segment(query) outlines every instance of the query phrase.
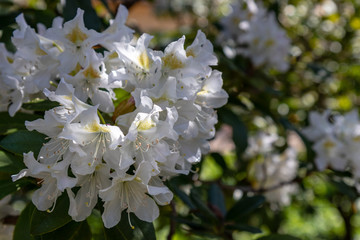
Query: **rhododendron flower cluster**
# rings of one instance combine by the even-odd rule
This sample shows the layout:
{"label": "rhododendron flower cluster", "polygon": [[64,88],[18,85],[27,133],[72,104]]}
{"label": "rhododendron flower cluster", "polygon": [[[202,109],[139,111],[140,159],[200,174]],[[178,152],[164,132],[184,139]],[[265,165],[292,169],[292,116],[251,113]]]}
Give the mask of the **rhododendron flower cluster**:
{"label": "rhododendron flower cluster", "polygon": [[224,51],[229,57],[233,57],[237,54],[250,58],[253,64],[257,67],[264,66],[262,67],[272,68],[282,72],[286,71],[290,67],[286,58],[289,53],[290,45],[290,41],[285,32],[279,25],[275,17],[274,13],[268,13],[261,3],[257,3],[252,0],[241,0],[231,5],[231,12],[220,21],[223,29],[219,38],[220,41],[225,43]]}
{"label": "rhododendron flower cluster", "polygon": [[356,179],[360,177],[360,163],[358,159],[360,151],[360,122],[357,110],[354,110],[344,115],[333,114],[329,111],[325,111],[322,113],[314,112],[310,112],[309,119],[309,126],[303,129],[302,133],[310,140],[314,142],[312,148],[316,154],[315,162],[317,167],[321,171],[329,167],[335,170],[341,171],[350,170]]}
{"label": "rhododendron flower cluster", "polygon": [[248,178],[254,189],[264,191],[264,195],[270,203],[278,205],[289,205],[291,201],[291,195],[297,192],[297,185],[291,182],[296,178],[298,167],[297,153],[295,149],[291,147],[289,147],[280,153],[275,150],[274,144],[280,138],[275,134],[267,134],[263,132],[258,132],[257,134],[249,138],[249,145],[246,152],[246,158],[252,159],[248,170],[249,176]]}
{"label": "rhododendron flower cluster", "polygon": [[[22,15],[16,18],[20,28],[14,32],[13,43],[18,48],[14,55],[1,50],[1,69],[1,83],[6,85],[4,98],[6,102],[2,109],[9,107],[9,114],[14,115],[24,101],[43,96],[58,103],[58,106],[45,112],[44,118],[25,123],[27,128],[45,134],[49,139],[42,147],[38,155],[31,152],[24,154],[24,161],[27,168],[12,177],[14,181],[26,176],[40,179],[41,187],[33,193],[32,201],[39,210],[51,211],[55,207],[57,198],[66,191],[70,201],[69,214],[75,221],[82,221],[88,217],[100,198],[103,203],[104,209],[102,216],[105,227],[109,228],[115,226],[120,220],[122,211],[126,209],[128,216],[132,212],[141,220],[151,222],[159,216],[158,205],[166,205],[172,200],[173,194],[164,184],[165,180],[179,174],[188,174],[193,163],[198,162],[203,154],[209,150],[208,138],[214,138],[217,115],[214,109],[223,106],[227,101],[228,95],[222,88],[221,73],[210,68],[218,63],[212,45],[200,30],[193,43],[184,49],[185,36],[169,44],[164,51],[156,51],[148,47],[152,36],[144,34],[134,41],[133,31],[124,25],[127,17],[127,8],[120,6],[116,17],[108,28],[101,33],[85,28],[83,20],[83,11],[79,9],[75,18],[64,25],[59,17],[55,19],[50,29],[40,28],[38,33],[27,25]],[[116,93],[120,91],[126,97],[120,103],[116,101]]]}

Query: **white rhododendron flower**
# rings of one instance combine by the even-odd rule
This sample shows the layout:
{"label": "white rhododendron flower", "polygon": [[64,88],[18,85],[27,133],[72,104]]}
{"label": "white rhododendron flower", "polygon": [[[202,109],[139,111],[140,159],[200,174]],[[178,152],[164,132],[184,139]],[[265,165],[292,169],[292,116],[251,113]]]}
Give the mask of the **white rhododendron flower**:
{"label": "white rhododendron flower", "polygon": [[281,153],[279,153],[275,150],[274,143],[279,137],[275,134],[268,135],[263,132],[258,132],[257,134],[249,138],[249,145],[245,155],[251,159],[249,170],[249,179],[254,189],[264,191],[264,195],[269,202],[273,204],[283,205],[289,205],[291,201],[291,195],[297,192],[297,185],[291,182],[296,178],[298,167],[297,153],[294,148],[289,147]]}
{"label": "white rhododendron flower", "polygon": [[[14,181],[27,176],[36,178],[41,187],[35,191],[32,200],[38,209],[52,211],[56,206],[56,199],[66,191],[70,201],[68,213],[75,221],[83,221],[90,215],[96,204],[104,205],[103,219],[105,227],[109,228],[119,224],[122,211],[133,213],[141,220],[151,222],[159,216],[159,205],[168,205],[174,194],[163,184],[168,178],[180,174],[188,174],[193,164],[200,161],[201,155],[209,151],[209,139],[214,138],[217,115],[214,109],[225,105],[229,96],[222,88],[223,81],[220,72],[211,68],[218,63],[212,45],[206,38],[204,33],[199,30],[193,43],[184,49],[185,36],[171,43],[163,51],[155,51],[148,46],[153,36],[144,33],[136,40],[132,40],[132,30],[124,25],[128,14],[125,7],[120,6],[117,15],[108,29],[101,33],[86,28],[83,21],[83,11],[79,9],[75,18],[63,24],[60,18],[54,20],[53,26],[48,29],[42,27],[38,33],[27,25],[22,15],[16,20],[21,27],[14,32],[13,40],[17,50],[14,56],[6,51],[0,53],[2,71],[0,77],[1,82],[8,83],[8,87],[0,90],[5,92],[0,110],[8,110],[11,115],[18,111],[25,100],[33,100],[29,96],[46,97],[60,105],[45,112],[44,118],[25,123],[28,130],[35,130],[47,136],[47,141],[36,156],[34,152],[24,153],[24,161],[27,168],[12,176]],[[122,101],[115,99],[118,93],[123,94]],[[102,47],[103,51],[94,51],[98,47]]]}
{"label": "white rhododendron flower", "polygon": [[250,58],[253,64],[257,67],[263,67],[272,68],[282,72],[286,71],[289,66],[287,59],[290,48],[290,41],[285,32],[279,25],[273,13],[267,13],[261,3],[257,3],[252,0],[242,0],[230,6],[232,10],[229,15],[224,17],[220,22],[223,28],[219,38],[220,42],[224,43],[224,51],[229,57],[233,57],[237,54]]}
{"label": "white rhododendron flower", "polygon": [[14,58],[13,54],[7,51],[4,44],[0,42],[0,69],[1,67],[0,76],[0,86],[1,84],[0,93],[0,111],[9,111],[10,116],[14,116],[16,112],[20,109],[22,102],[25,98],[24,87],[24,82],[20,75],[17,75],[13,64]]}
{"label": "white rhododendron flower", "polygon": [[360,162],[358,159],[360,152],[360,122],[357,110],[354,110],[344,115],[334,115],[329,111],[325,111],[322,113],[314,112],[310,112],[309,117],[309,126],[303,129],[302,132],[310,141],[314,142],[312,147],[316,154],[315,162],[319,170],[323,170],[329,167],[335,170],[342,171],[348,170],[353,173],[355,178],[360,178]]}

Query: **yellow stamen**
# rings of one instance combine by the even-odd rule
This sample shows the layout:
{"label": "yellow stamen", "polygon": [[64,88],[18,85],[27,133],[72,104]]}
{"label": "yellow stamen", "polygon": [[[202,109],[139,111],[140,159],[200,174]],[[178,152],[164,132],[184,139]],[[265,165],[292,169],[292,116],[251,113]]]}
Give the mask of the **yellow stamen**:
{"label": "yellow stamen", "polygon": [[87,34],[83,33],[80,29],[78,25],[76,25],[69,34],[66,35],[66,38],[71,41],[71,42],[75,44],[79,44],[88,38]]}
{"label": "yellow stamen", "polygon": [[173,53],[165,55],[162,59],[164,63],[164,66],[171,69],[175,69],[182,68],[184,67],[184,63],[177,58],[174,54],[175,53]]}

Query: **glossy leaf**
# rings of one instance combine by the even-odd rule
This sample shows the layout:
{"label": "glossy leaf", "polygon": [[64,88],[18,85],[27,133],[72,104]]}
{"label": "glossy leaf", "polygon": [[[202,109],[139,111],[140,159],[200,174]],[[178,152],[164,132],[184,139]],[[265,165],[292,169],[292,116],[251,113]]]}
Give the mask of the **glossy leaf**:
{"label": "glossy leaf", "polygon": [[62,239],[71,240],[87,240],[91,239],[91,233],[90,228],[87,222],[85,221],[79,222],[71,221],[64,226],[52,232],[43,235],[37,236],[36,236],[35,240],[64,240]]}
{"label": "glossy leaf", "polygon": [[212,208],[214,208],[213,210],[217,215],[221,215],[222,219],[226,214],[226,210],[225,201],[224,195],[220,187],[216,184],[211,184],[211,185],[208,192],[208,197],[209,203],[210,203]]}
{"label": "glossy leaf", "polygon": [[31,131],[21,130],[7,136],[0,141],[0,147],[8,151],[21,156],[24,154],[22,153],[27,153],[31,151],[34,152],[35,156],[38,154],[43,144],[46,140],[45,141],[46,136],[42,134],[35,131]]}
{"label": "glossy leaf", "polygon": [[68,21],[72,19],[76,16],[77,9],[79,8],[85,11],[84,16],[84,22],[86,27],[90,29],[93,29],[99,31],[101,28],[102,23],[91,4],[91,0],[75,0],[77,1],[71,0],[66,0],[65,3],[64,10],[63,8],[65,22],[66,21]]}
{"label": "glossy leaf", "polygon": [[26,120],[31,121],[39,118],[39,116],[35,115],[28,114],[24,113],[15,113],[17,114],[13,117],[10,117],[8,113],[6,112],[0,112],[0,120],[1,118],[0,125],[0,134],[4,134],[5,133],[10,129],[26,129],[25,124],[25,122]]}
{"label": "glossy leaf", "polygon": [[134,227],[134,229],[131,228],[128,221],[128,213],[123,210],[120,223],[114,227],[110,229],[105,229],[105,239],[108,240],[118,239],[125,240],[156,240],[156,237],[154,227],[152,223],[145,222],[138,219],[134,214],[130,214],[130,219],[131,223]]}
{"label": "glossy leaf", "polygon": [[33,220],[31,223],[31,234],[36,235],[40,235],[48,233],[60,228],[71,221],[71,217],[68,214],[69,204],[69,200],[66,194],[64,194],[57,199],[55,209],[50,213],[43,211],[35,210],[33,216]]}
{"label": "glossy leaf", "polygon": [[29,110],[40,111],[46,111],[55,107],[59,106],[60,105],[56,102],[55,102],[48,100],[44,100],[40,101],[31,103],[24,103],[22,106],[22,108]]}
{"label": "glossy leaf", "polygon": [[30,234],[30,224],[33,218],[33,214],[35,210],[35,206],[31,203],[29,203],[25,209],[22,212],[17,221],[14,232],[13,240],[32,240],[36,239]]}
{"label": "glossy leaf", "polygon": [[202,201],[200,194],[195,190],[193,188],[190,194],[190,197],[196,208],[198,211],[194,212],[199,214],[196,214],[206,222],[207,223],[209,223],[209,221],[215,222],[219,219],[217,217],[211,209],[209,209],[209,208],[203,200]]}
{"label": "glossy leaf", "polygon": [[23,162],[23,158],[19,156],[12,154],[8,152],[0,151],[0,172],[10,173],[11,174],[18,173],[18,172],[26,167],[24,163]]}
{"label": "glossy leaf", "polygon": [[250,213],[260,206],[264,203],[265,199],[263,196],[259,196],[248,197],[244,197],[234,204],[234,206],[229,210],[227,215],[226,216],[226,220],[233,220],[231,221],[241,220],[243,216],[244,216]]}
{"label": "glossy leaf", "polygon": [[179,188],[178,187],[177,185],[170,182],[169,183],[169,187],[174,193],[177,196],[191,209],[195,209],[196,208],[193,202],[187,194]]}
{"label": "glossy leaf", "polygon": [[21,179],[15,182],[12,181],[10,175],[8,180],[0,180],[0,199],[1,199],[7,195],[17,191],[22,187],[31,183],[32,182],[26,179]]}

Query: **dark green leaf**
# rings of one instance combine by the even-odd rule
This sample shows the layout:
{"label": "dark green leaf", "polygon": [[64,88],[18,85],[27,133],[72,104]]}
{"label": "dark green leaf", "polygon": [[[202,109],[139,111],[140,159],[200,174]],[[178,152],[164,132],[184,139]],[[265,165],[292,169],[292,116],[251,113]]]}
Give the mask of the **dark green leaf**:
{"label": "dark green leaf", "polygon": [[214,209],[212,210],[216,213],[218,213],[215,215],[221,215],[222,219],[226,214],[226,209],[224,195],[220,187],[216,184],[211,184],[210,188],[209,189],[208,196],[209,202]]}
{"label": "dark green leaf", "polygon": [[0,29],[2,29],[10,25],[15,23],[15,18],[21,13],[19,12],[11,12],[6,14],[0,15]]}
{"label": "dark green leaf", "polygon": [[22,113],[17,113],[14,117],[10,117],[8,113],[6,112],[1,112],[0,115],[0,134],[6,133],[9,129],[26,129],[25,124],[25,122],[26,120],[31,121],[36,119],[40,117],[39,116]]}
{"label": "dark green leaf", "polygon": [[0,42],[4,42],[7,49],[8,50],[12,52],[15,52],[16,50],[15,46],[13,45],[11,40],[12,36],[12,32],[15,30],[14,28],[10,26],[7,26],[2,29],[2,33],[0,38]]}
{"label": "dark green leaf", "polygon": [[0,172],[4,172],[12,174],[17,173],[21,170],[25,168],[25,164],[23,162],[23,158],[19,156],[6,152],[2,151],[0,151]]}
{"label": "dark green leaf", "polygon": [[76,15],[78,7],[85,11],[84,16],[84,22],[86,27],[90,29],[93,29],[99,31],[101,28],[102,24],[100,19],[97,15],[91,4],[91,0],[75,0],[77,1],[71,0],[65,0],[65,5],[63,10],[64,16],[64,20],[67,21],[73,19]]}
{"label": "dark green leaf", "polygon": [[36,26],[38,23],[42,23],[43,24],[48,28],[52,26],[52,22],[56,15],[55,13],[49,10],[45,9],[46,10],[42,10],[31,8],[25,8],[20,10],[22,11],[20,12],[24,13],[25,18],[28,24],[34,28],[36,28]]}
{"label": "dark green leaf", "polygon": [[199,221],[197,222],[192,219],[187,218],[185,217],[177,216],[173,218],[176,222],[188,225],[190,227],[193,229],[204,230],[202,229],[207,229],[206,226]]}
{"label": "dark green leaf", "polygon": [[14,232],[13,240],[34,240],[35,238],[30,235],[30,224],[32,220],[34,211],[35,211],[35,206],[31,203],[29,203],[25,209],[22,212],[17,221]]}
{"label": "dark green leaf", "polygon": [[56,11],[58,5],[60,0],[45,0],[47,7],[47,9],[51,9],[52,11]]}
{"label": "dark green leaf", "polygon": [[91,233],[90,228],[87,222],[86,221],[78,222],[72,221],[70,222],[64,226],[56,230],[46,234],[38,236],[36,236],[36,240],[65,240],[63,239],[70,240],[87,240],[91,239]]}
{"label": "dark green leaf", "polygon": [[336,187],[337,191],[343,195],[345,195],[349,197],[351,199],[355,201],[357,198],[357,192],[355,188],[350,186],[341,180],[338,180],[330,179],[330,182]]}
{"label": "dark green leaf", "polygon": [[71,221],[71,217],[68,214],[69,204],[69,200],[66,194],[64,194],[57,199],[55,209],[50,213],[43,211],[35,210],[33,217],[33,221],[31,223],[31,235],[40,235],[54,231],[62,227],[66,224]]}
{"label": "dark green leaf", "polygon": [[177,196],[191,209],[195,209],[196,208],[194,204],[188,195],[179,188],[178,187],[177,185],[170,182],[169,183],[169,187],[175,194]]}
{"label": "dark green leaf", "polygon": [[214,152],[215,153],[211,153],[211,156],[222,169],[225,170],[227,169],[227,166],[225,161],[223,157],[218,153]]}
{"label": "dark green leaf", "polygon": [[238,159],[247,147],[248,143],[247,137],[247,130],[245,125],[244,124],[237,115],[235,115],[231,110],[224,108],[222,108],[218,110],[218,115],[222,122],[223,122],[230,125],[233,129],[233,140],[235,144],[236,148],[236,152],[238,157]]}
{"label": "dark green leaf", "polygon": [[257,196],[249,197],[246,196],[244,197],[234,204],[234,206],[229,210],[227,216],[226,214],[226,219],[229,220],[235,221],[240,219],[244,216],[250,213],[260,206],[261,205],[262,205],[265,200],[266,199],[262,196],[258,195]]}
{"label": "dark green leaf", "polygon": [[248,232],[253,233],[262,233],[262,231],[258,228],[243,224],[229,224],[231,225],[226,225],[226,230],[230,230],[231,231],[235,230]]}
{"label": "dark green leaf", "polygon": [[7,180],[0,180],[0,199],[1,199],[7,195],[19,190],[22,187],[31,183],[32,182],[26,179],[21,179],[15,182],[13,182],[9,175],[9,179]]}
{"label": "dark green leaf", "polygon": [[156,240],[156,237],[154,227],[152,223],[145,222],[138,219],[135,215],[131,213],[130,216],[131,223],[134,227],[134,229],[131,228],[128,221],[128,214],[125,210],[124,212],[123,210],[120,223],[114,227],[110,229],[105,229],[105,235],[107,240],[119,239],[124,240]]}
{"label": "dark green leaf", "polygon": [[35,153],[34,154],[36,157],[45,141],[46,136],[42,134],[35,131],[31,131],[21,130],[7,136],[0,141],[0,147],[8,151],[18,155],[23,155],[23,153],[27,153],[31,151]]}
{"label": "dark green leaf", "polygon": [[288,235],[274,234],[272,234],[270,235],[258,238],[257,240],[302,240],[299,238]]}
{"label": "dark green leaf", "polygon": [[55,102],[48,100],[42,100],[42,101],[31,103],[24,103],[22,106],[22,108],[29,110],[40,111],[46,111],[55,107],[59,106],[60,105],[56,102]]}
{"label": "dark green leaf", "polygon": [[[197,209],[199,211],[197,215],[201,218],[206,222],[208,223],[210,221],[214,222],[218,221],[218,219],[214,212],[210,210],[206,204],[206,203],[203,202],[199,193],[193,189],[192,190],[190,194],[190,197],[192,201],[195,205]],[[196,211],[195,213],[197,213]]]}

